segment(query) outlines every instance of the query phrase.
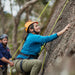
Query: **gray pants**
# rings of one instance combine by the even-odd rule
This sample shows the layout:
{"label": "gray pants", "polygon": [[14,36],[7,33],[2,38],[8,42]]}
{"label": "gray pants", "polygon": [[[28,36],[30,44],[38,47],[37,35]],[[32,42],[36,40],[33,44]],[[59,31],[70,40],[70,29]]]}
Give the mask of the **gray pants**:
{"label": "gray pants", "polygon": [[[22,72],[22,70],[23,68],[23,75],[26,75],[24,74],[29,72],[30,74],[31,75],[38,75],[39,72],[41,67],[42,62],[40,60],[36,59],[27,59],[19,60],[20,59],[16,60],[13,61],[15,65],[15,67],[18,72]],[[21,65],[21,60],[22,62],[22,66]],[[22,68],[21,70],[21,66]]]}
{"label": "gray pants", "polygon": [[7,69],[3,70],[0,68],[0,75],[7,75]]}

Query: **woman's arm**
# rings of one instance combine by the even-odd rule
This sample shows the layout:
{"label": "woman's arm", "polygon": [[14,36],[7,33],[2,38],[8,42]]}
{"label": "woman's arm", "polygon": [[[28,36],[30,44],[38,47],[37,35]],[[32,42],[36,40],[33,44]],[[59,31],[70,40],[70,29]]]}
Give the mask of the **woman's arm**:
{"label": "woman's arm", "polygon": [[64,29],[58,32],[57,33],[58,36],[62,35],[63,33],[69,29],[71,25],[69,23]]}

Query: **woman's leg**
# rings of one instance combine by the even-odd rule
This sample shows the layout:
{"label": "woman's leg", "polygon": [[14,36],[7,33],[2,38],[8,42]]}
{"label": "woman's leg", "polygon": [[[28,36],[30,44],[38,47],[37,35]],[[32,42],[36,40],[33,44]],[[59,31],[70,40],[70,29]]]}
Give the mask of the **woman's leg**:
{"label": "woman's leg", "polygon": [[33,67],[32,67],[30,75],[38,75],[39,72],[42,64],[40,61],[36,61],[36,64],[35,62]]}
{"label": "woman's leg", "polygon": [[15,68],[18,69],[16,70],[21,72],[20,65],[20,63],[22,61],[22,65],[22,68],[24,72],[30,72],[30,75],[38,75],[39,72],[41,67],[42,62],[40,60],[36,59],[24,59],[23,62],[22,60],[16,60],[14,61],[15,63]]}
{"label": "woman's leg", "polygon": [[30,59],[28,60],[23,60],[23,68],[26,72],[29,71],[30,71],[30,75],[38,75],[39,72],[41,67],[42,62],[40,60],[34,59]]}

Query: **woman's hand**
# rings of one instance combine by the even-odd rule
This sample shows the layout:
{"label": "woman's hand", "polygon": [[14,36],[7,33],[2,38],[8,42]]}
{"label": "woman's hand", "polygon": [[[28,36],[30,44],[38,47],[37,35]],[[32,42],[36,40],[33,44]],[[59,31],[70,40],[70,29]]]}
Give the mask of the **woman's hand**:
{"label": "woman's hand", "polygon": [[71,27],[71,24],[68,24],[64,29],[58,32],[57,33],[58,37],[59,36],[61,35]]}

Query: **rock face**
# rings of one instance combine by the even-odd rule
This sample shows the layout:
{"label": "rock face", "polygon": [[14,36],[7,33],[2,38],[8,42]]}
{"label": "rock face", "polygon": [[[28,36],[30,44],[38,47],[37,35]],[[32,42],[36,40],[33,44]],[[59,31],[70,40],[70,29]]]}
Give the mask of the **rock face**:
{"label": "rock face", "polygon": [[[57,32],[63,29],[66,25],[70,23],[71,24],[71,28],[67,31],[61,36],[59,37],[55,40],[47,44],[46,43],[46,47],[47,53],[45,63],[44,70],[42,75],[75,75],[75,0],[69,0],[69,1],[60,18],[58,21],[54,30],[53,33]],[[57,0],[55,4],[54,10],[51,17],[50,16],[50,20],[46,30],[44,34],[44,35],[48,35],[52,27],[60,12],[63,7],[65,2],[67,1],[65,0]],[[43,53],[42,52],[41,57],[43,57]]]}

